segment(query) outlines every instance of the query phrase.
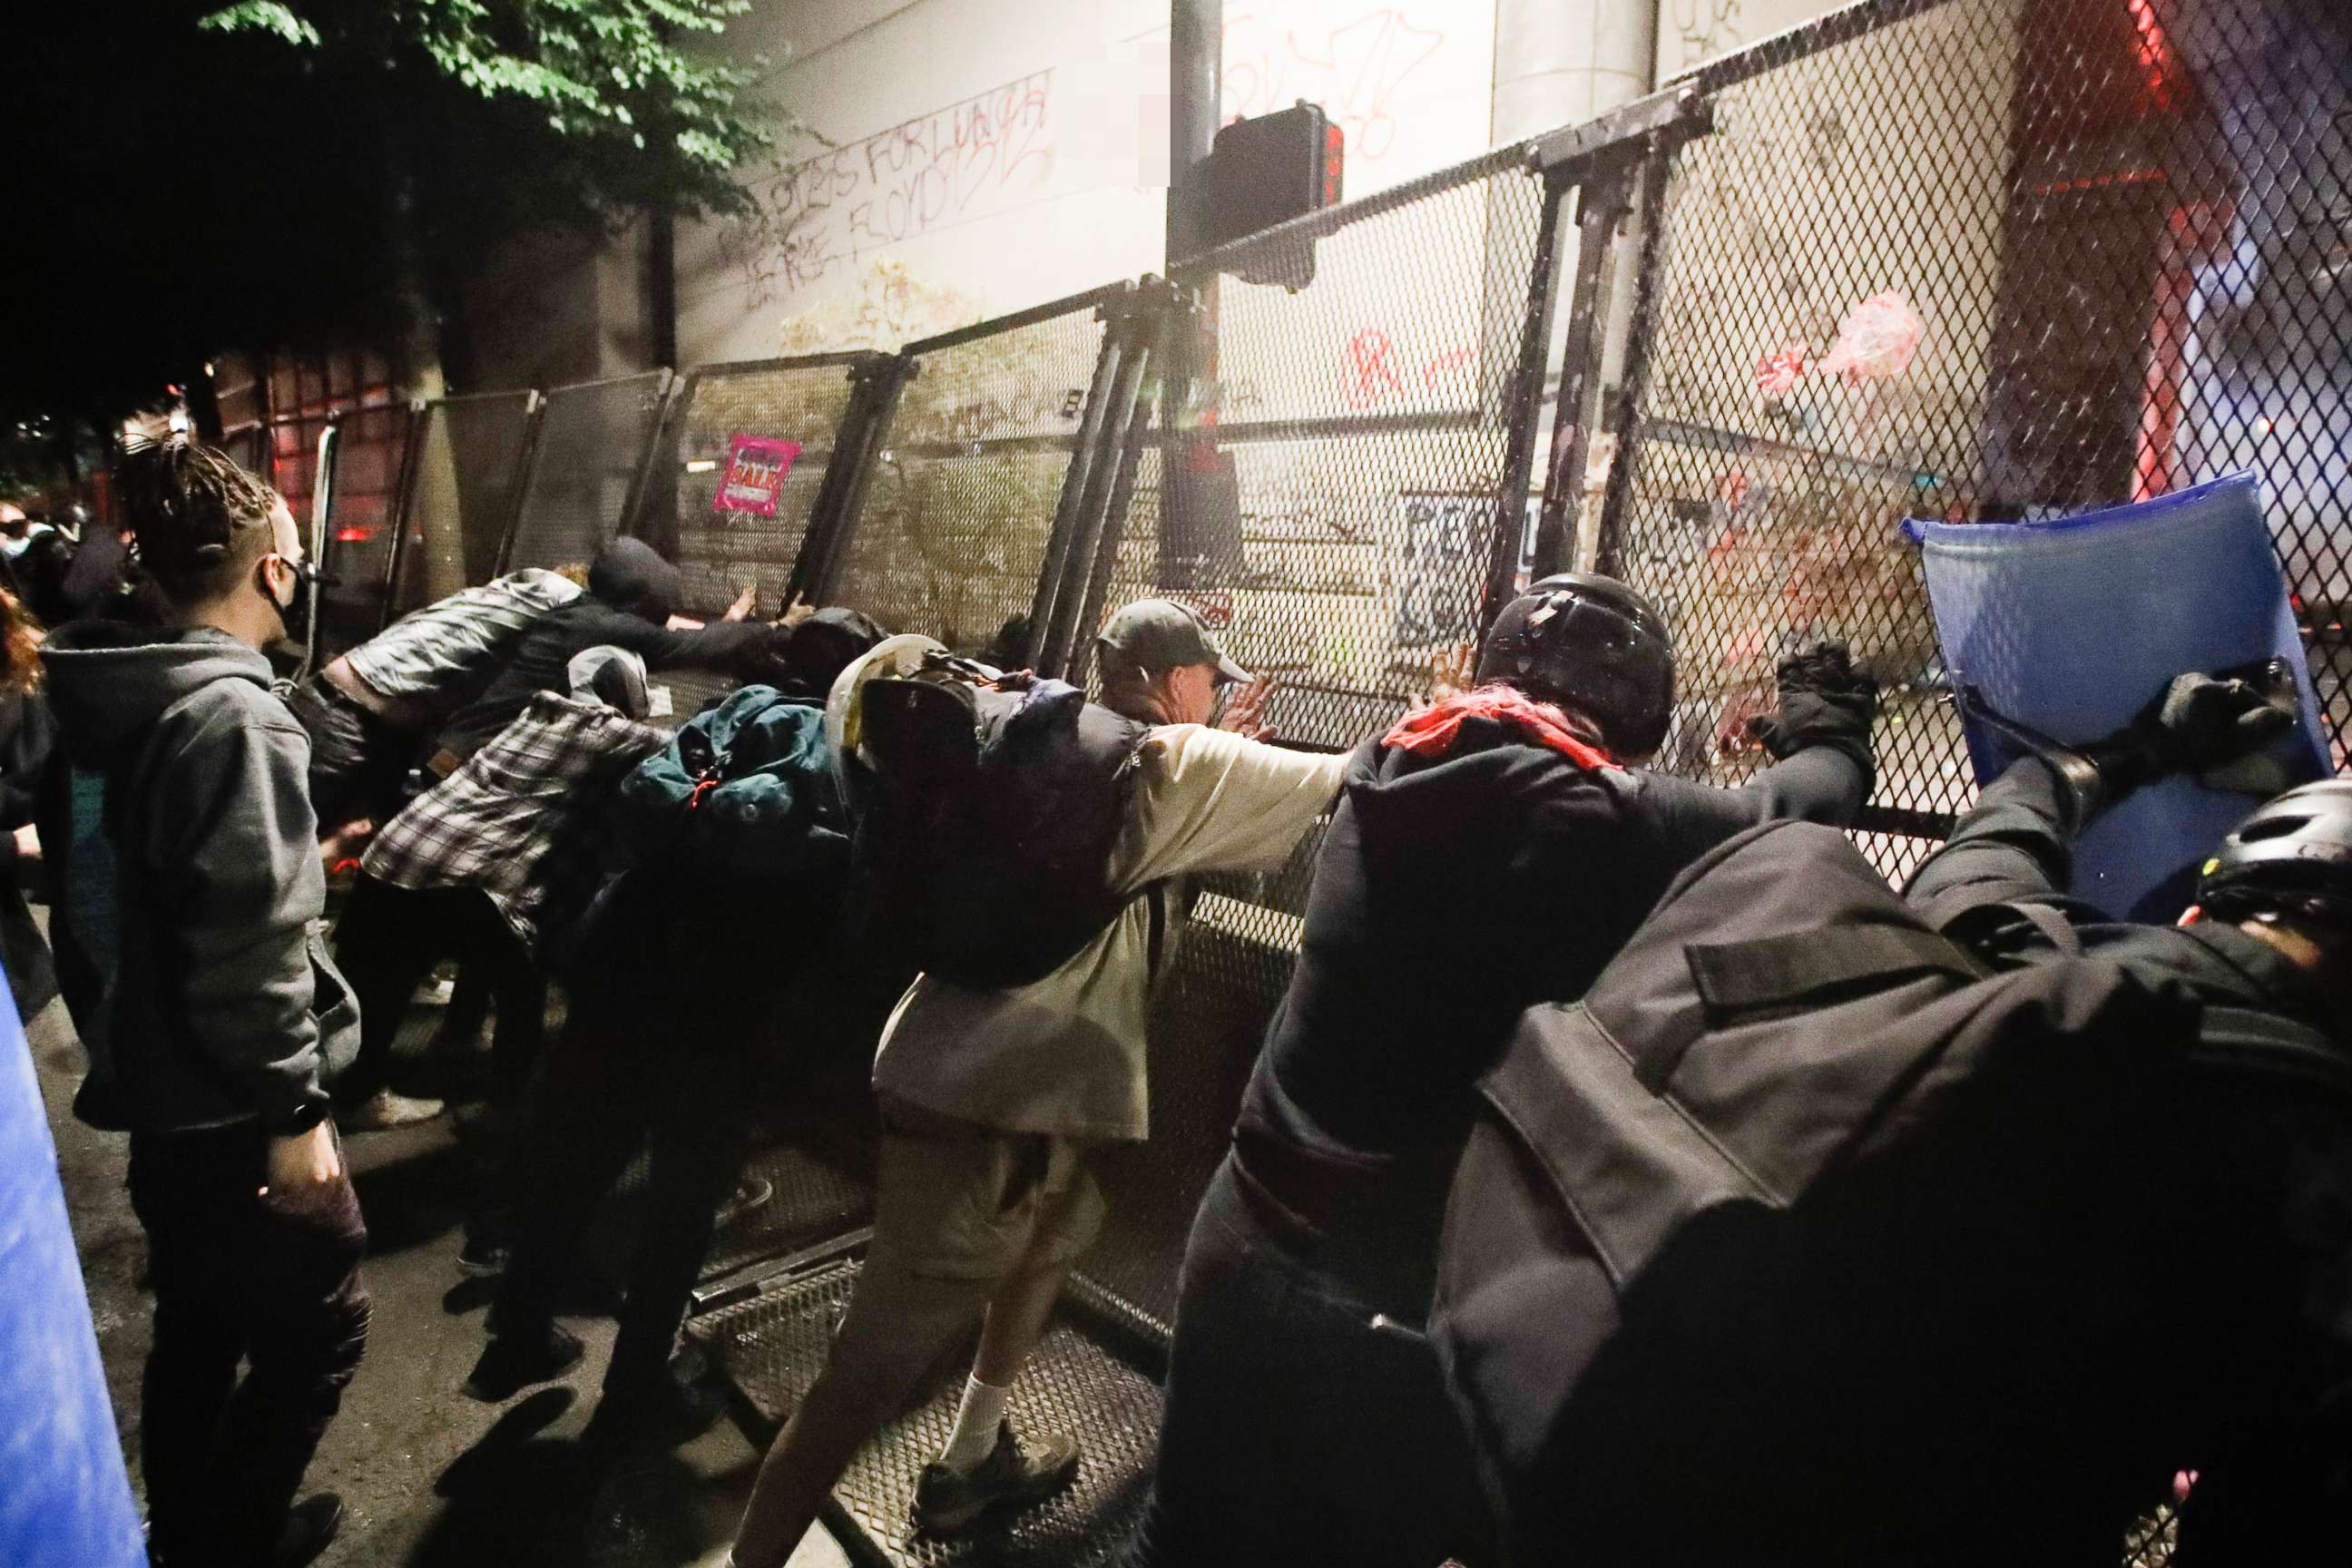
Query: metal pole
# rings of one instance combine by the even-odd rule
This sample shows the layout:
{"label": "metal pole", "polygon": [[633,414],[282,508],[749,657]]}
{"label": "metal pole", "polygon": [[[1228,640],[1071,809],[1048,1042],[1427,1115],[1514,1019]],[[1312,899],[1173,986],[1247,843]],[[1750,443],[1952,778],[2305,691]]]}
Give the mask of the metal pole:
{"label": "metal pole", "polygon": [[1036,669],[1048,652],[1048,633],[1066,564],[1078,525],[1090,469],[1095,461],[1125,344],[1118,317],[1104,307],[1108,319],[1087,396],[1084,415],[1065,475],[1032,605],[1024,664]]}
{"label": "metal pole", "polygon": [[1625,166],[1613,164],[1590,170],[1578,193],[1579,234],[1576,279],[1571,298],[1549,459],[1534,552],[1533,574],[1538,578],[1562,569],[1569,519],[1580,508],[1591,451],[1592,403],[1601,383],[1599,361],[1604,347],[1603,316],[1617,230],[1631,199]]}
{"label": "metal pole", "polygon": [[1201,249],[1204,194],[1200,188],[1220,116],[1223,32],[1223,0],[1171,0],[1170,178],[1166,216],[1166,256],[1169,265]]}
{"label": "metal pole", "polygon": [[1536,426],[1556,291],[1558,238],[1566,191],[1561,180],[1548,177],[1528,284],[1531,301],[1525,314],[1515,372],[1507,392],[1507,439],[1488,569],[1480,607],[1479,628],[1482,637],[1495,616],[1513,596],[1536,437]]}

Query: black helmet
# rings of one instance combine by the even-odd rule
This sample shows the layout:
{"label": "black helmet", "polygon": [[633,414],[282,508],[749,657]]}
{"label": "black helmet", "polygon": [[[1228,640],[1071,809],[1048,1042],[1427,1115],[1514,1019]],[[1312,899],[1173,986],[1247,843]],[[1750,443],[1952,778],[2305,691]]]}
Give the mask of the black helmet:
{"label": "black helmet", "polygon": [[2300,785],[2268,801],[2231,832],[2200,870],[2196,902],[2210,915],[2233,919],[2262,912],[2296,912],[2337,923],[2352,924],[2352,780],[2329,779]]}
{"label": "black helmet", "polygon": [[1600,725],[1602,742],[1625,758],[1650,755],[1663,743],[1673,713],[1675,681],[1673,646],[1661,615],[1645,597],[1615,578],[1595,574],[1568,573],[1545,577],[1504,607],[1486,636],[1476,671],[1477,683],[1507,682],[1533,698],[1563,704]]}

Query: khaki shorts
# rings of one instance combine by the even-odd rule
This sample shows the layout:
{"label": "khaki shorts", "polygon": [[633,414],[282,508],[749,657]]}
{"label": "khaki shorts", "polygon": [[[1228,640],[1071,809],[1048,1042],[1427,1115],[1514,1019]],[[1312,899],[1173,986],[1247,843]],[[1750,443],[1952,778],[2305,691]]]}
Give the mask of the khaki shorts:
{"label": "khaki shorts", "polygon": [[915,1278],[971,1282],[991,1288],[998,1282],[1067,1267],[1090,1247],[1103,1226],[1105,1203],[1078,1143],[1052,1135],[1012,1133],[910,1116],[894,1107],[886,1111],[887,1131],[880,1154],[872,1262],[888,1264]]}

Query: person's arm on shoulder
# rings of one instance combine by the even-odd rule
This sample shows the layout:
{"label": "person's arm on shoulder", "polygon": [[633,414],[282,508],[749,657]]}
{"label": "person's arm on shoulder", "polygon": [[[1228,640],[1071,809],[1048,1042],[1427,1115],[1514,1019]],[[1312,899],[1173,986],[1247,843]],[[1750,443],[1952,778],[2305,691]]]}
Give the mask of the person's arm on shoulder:
{"label": "person's arm on shoulder", "polygon": [[275,1135],[305,1132],[326,1115],[331,1102],[321,1078],[309,939],[312,921],[323,915],[323,879],[318,866],[316,824],[306,795],[307,737],[289,721],[257,715],[245,704],[221,704],[157,763],[151,788],[161,796],[146,847],[152,864],[179,893],[178,943],[185,966],[182,997],[183,1023],[199,1051],[245,1090],[265,1130]]}
{"label": "person's arm on shoulder", "polygon": [[1156,728],[1145,741],[1129,828],[1113,869],[1115,882],[1138,887],[1172,876],[1210,871],[1277,868],[1337,795],[1347,756],[1287,750],[1194,724]]}

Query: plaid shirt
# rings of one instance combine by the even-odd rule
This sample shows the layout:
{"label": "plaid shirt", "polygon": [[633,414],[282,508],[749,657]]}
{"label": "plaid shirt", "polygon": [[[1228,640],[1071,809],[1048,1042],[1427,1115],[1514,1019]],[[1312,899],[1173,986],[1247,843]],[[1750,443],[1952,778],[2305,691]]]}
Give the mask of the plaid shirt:
{"label": "plaid shirt", "polygon": [[601,815],[617,784],[635,763],[667,742],[666,731],[627,718],[605,704],[542,690],[521,715],[446,780],[403,809],[377,834],[362,860],[363,871],[381,881],[410,889],[471,885],[486,891],[529,950],[579,915],[593,895],[603,872]]}

